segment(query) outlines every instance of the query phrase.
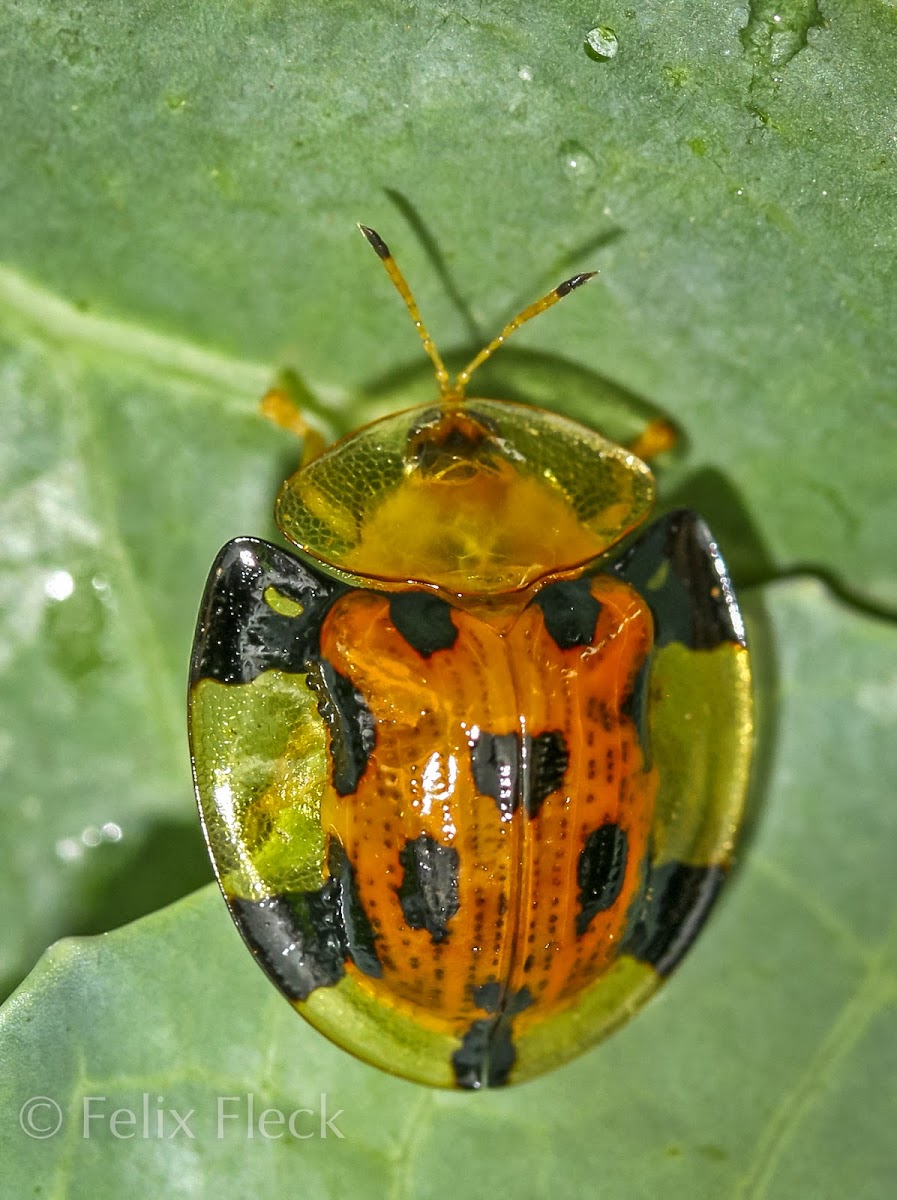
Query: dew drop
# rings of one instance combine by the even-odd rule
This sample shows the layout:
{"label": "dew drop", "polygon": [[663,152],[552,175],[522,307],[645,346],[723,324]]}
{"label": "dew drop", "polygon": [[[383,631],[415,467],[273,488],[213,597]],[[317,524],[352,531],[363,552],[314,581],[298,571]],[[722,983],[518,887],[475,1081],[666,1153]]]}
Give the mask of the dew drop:
{"label": "dew drop", "polygon": [[75,584],[72,576],[67,570],[56,570],[50,574],[45,583],[44,589],[47,597],[57,601],[67,600],[74,592]]}
{"label": "dew drop", "polygon": [[598,174],[598,165],[592,155],[578,142],[570,140],[564,142],[560,148],[560,157],[562,169],[567,177],[580,189],[584,191],[590,191],[596,185]]}
{"label": "dew drop", "polygon": [[57,841],[55,846],[56,856],[65,862],[70,862],[79,858],[83,853],[83,847],[75,838],[64,838]]}
{"label": "dew drop", "polygon": [[604,26],[596,26],[587,33],[585,39],[587,50],[591,50],[599,59],[606,60],[612,59],[617,55],[619,47],[618,39],[611,28]]}

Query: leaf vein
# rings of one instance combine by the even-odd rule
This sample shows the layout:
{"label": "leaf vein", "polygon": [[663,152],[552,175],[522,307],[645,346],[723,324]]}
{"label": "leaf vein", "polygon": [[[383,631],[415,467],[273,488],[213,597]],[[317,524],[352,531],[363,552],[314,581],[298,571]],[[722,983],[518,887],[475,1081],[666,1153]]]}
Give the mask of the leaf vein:
{"label": "leaf vein", "polygon": [[803,1122],[825,1094],[822,1084],[857,1043],[875,1015],[897,995],[897,982],[885,964],[893,948],[897,926],[896,920],[890,934],[882,944],[856,989],[843,1006],[794,1085],[783,1095],[757,1141],[751,1162],[733,1190],[732,1200],[761,1200],[766,1195],[777,1168]]}

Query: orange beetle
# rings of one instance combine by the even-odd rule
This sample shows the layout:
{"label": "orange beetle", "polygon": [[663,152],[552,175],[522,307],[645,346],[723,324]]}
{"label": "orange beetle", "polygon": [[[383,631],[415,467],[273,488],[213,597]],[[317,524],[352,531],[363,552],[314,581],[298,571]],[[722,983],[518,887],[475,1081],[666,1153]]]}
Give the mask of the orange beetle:
{"label": "orange beetle", "polygon": [[433,403],[375,421],[305,462],[280,490],[277,523],[303,557],[249,537],[230,541],[214,563],[200,613],[191,669],[190,730],[197,794],[212,859],[233,918],[258,961],[299,1012],[341,1046],[388,1071],[431,1085],[479,1088],[529,1079],[578,1054],[626,1019],[656,988],[695,938],[726,874],[743,805],[751,745],[750,675],[743,626],[723,562],[703,521],[689,512],[670,513],[642,529],[654,500],[653,474],[634,453],[563,417],[524,405],[464,398],[470,374],[519,326],[591,277],[577,275],[522,312],[451,382],[387,247],[375,232],[362,227],[405,301],[436,370],[441,396]]}

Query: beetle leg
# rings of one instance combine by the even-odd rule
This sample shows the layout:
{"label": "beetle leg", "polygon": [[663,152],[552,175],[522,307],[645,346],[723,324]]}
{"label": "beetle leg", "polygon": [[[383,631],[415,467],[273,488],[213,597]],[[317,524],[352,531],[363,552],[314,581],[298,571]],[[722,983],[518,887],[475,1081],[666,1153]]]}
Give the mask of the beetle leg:
{"label": "beetle leg", "polygon": [[639,435],[629,444],[628,449],[643,461],[647,461],[662,453],[674,448],[678,440],[678,436],[672,423],[663,418],[656,418],[648,423]]}
{"label": "beetle leg", "polygon": [[303,410],[312,410],[316,407],[314,398],[305,384],[295,372],[286,370],[279,374],[276,384],[265,393],[260,402],[260,411],[265,417],[278,427],[292,433],[304,442],[300,466],[304,466],[322,453],[328,443],[326,436],[304,416]]}

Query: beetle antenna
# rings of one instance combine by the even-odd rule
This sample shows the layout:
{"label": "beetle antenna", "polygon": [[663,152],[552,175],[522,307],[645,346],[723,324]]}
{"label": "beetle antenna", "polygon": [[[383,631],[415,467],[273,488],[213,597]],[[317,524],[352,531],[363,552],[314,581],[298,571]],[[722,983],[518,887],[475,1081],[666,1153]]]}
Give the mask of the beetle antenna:
{"label": "beetle antenna", "polygon": [[358,228],[380,258],[387,273],[403,300],[413,321],[426,353],[432,361],[442,397],[448,397],[454,393],[449,375],[441,357],[428,331],[421,318],[419,310],[408,285],[385,242],[373,229],[359,223]]}
{"label": "beetle antenna", "polygon": [[451,394],[459,399],[463,396],[472,373],[498,350],[513,332],[526,322],[551,307],[571,292],[595,276],[598,272],[588,272],[575,275],[560,284],[542,298],[525,308],[506,325],[494,340],[489,343],[457,376]]}

